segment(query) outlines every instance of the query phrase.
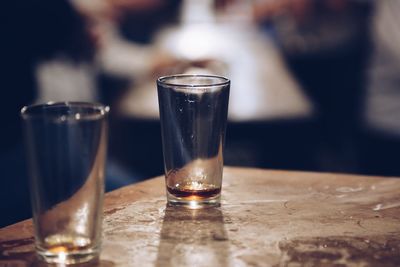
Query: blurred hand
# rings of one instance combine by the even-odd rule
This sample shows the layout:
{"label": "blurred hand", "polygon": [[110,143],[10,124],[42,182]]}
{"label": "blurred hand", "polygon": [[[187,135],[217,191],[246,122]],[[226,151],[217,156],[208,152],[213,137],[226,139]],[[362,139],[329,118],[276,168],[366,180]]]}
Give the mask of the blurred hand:
{"label": "blurred hand", "polygon": [[151,63],[150,72],[152,77],[158,77],[166,75],[173,73],[182,66],[183,62],[182,60],[178,59],[170,54],[164,51],[157,51],[153,57],[153,62]]}
{"label": "blurred hand", "polygon": [[128,14],[132,12],[138,12],[152,10],[161,8],[165,3],[165,0],[107,0],[109,4],[112,15],[111,17],[115,20],[118,20]]}
{"label": "blurred hand", "polygon": [[255,1],[253,5],[253,16],[256,22],[260,22],[266,20],[283,13],[288,13],[292,15],[297,21],[301,21],[307,18],[311,14],[315,12],[316,6],[323,7],[331,11],[336,12],[340,12],[345,10],[349,5],[349,0],[262,0],[260,1]]}
{"label": "blurred hand", "polygon": [[263,1],[258,1],[254,3],[253,10],[253,15],[254,19],[258,22],[269,19],[280,14],[288,12],[292,14],[297,19],[301,19],[306,16],[308,12],[310,12],[312,8],[312,4],[313,0],[265,0]]}
{"label": "blurred hand", "polygon": [[122,17],[128,13],[133,12],[137,12],[155,9],[162,7],[165,3],[165,0],[100,0],[72,0],[79,12],[90,20],[95,21],[103,19],[114,20],[118,20]]}

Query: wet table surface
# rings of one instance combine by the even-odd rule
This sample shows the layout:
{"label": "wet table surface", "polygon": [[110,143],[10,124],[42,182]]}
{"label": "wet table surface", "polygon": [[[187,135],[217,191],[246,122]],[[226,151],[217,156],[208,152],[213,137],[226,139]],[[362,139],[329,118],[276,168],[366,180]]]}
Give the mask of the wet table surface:
{"label": "wet table surface", "polygon": [[[202,210],[189,210],[166,207],[164,180],[160,177],[114,191],[106,195],[103,232],[103,250],[99,261],[89,266],[285,266],[400,266],[400,179],[348,175],[279,171],[226,167],[225,171],[221,207]],[[27,220],[0,230],[0,266],[43,266],[35,258],[33,247],[32,228],[31,221]]]}

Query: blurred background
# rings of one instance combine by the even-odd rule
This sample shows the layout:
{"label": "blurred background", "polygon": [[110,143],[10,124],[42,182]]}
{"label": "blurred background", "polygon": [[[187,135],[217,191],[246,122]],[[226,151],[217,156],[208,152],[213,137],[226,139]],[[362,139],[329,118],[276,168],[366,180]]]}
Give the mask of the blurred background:
{"label": "blurred background", "polygon": [[0,19],[0,83],[1,89],[0,187],[0,227],[30,217],[28,181],[19,111],[23,105],[53,101],[92,101],[104,103],[111,107],[106,190],[111,190],[164,173],[157,97],[155,81],[158,76],[180,73],[201,73],[223,75],[232,80],[225,151],[225,165],[258,167],[276,169],[333,172],[391,176],[400,176],[400,161],[397,156],[400,150],[400,15],[400,2],[396,0],[375,1],[361,0],[35,0],[25,1],[15,0],[2,3]]}

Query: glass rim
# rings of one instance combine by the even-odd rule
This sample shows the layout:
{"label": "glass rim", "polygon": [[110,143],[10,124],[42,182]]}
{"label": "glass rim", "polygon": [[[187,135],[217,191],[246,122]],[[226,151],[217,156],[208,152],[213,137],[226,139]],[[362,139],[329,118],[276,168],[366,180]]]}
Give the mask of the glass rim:
{"label": "glass rim", "polygon": [[[231,81],[227,78],[223,76],[208,74],[173,74],[175,75],[170,75],[159,77],[157,80],[157,84],[161,85],[165,85],[171,87],[178,87],[203,88],[207,88],[221,86],[229,85]],[[181,78],[208,78],[219,79],[219,81],[214,83],[204,84],[196,84],[174,83],[168,82],[168,80],[175,79],[179,79]]]}
{"label": "glass rim", "polygon": [[60,116],[59,114],[47,113],[35,113],[35,111],[40,110],[45,110],[50,111],[55,108],[87,108],[95,112],[92,114],[84,114],[80,115],[78,119],[91,119],[102,118],[108,115],[110,110],[109,106],[94,102],[69,101],[65,101],[57,102],[50,101],[45,103],[35,104],[25,106],[20,110],[20,114],[23,119],[38,118],[55,118]]}

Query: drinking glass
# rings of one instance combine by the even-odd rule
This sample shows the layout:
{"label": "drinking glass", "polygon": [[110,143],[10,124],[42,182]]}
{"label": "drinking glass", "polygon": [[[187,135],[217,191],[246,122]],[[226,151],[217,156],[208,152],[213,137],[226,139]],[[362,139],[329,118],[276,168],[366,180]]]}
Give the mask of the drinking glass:
{"label": "drinking glass", "polygon": [[30,185],[36,252],[41,259],[49,263],[60,263],[64,264],[85,262],[97,257],[100,251],[103,197],[104,191],[104,168],[106,155],[107,135],[107,117],[109,108],[98,104],[78,102],[66,102],[64,103],[50,103],[25,107],[20,111],[23,120],[30,176]]}
{"label": "drinking glass", "polygon": [[227,117],[230,85],[230,81],[224,77],[209,75],[174,75],[159,78],[157,81],[163,150],[167,196],[168,204],[185,206],[191,208],[198,208],[210,206],[218,206],[220,202],[221,189],[223,170],[223,150]]}

